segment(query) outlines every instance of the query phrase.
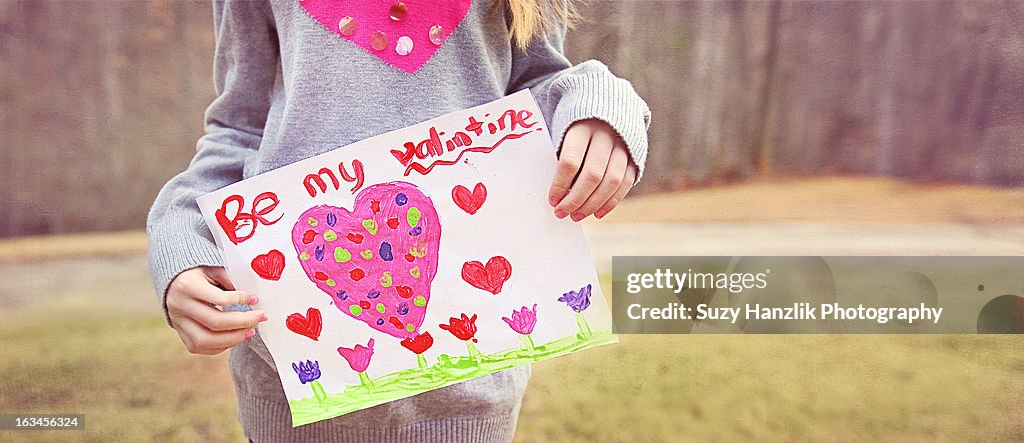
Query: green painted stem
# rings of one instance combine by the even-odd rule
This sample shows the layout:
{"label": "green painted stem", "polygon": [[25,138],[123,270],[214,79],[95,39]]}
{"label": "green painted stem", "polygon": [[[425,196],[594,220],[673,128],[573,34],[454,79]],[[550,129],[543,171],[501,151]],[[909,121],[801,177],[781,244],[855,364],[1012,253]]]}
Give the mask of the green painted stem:
{"label": "green painted stem", "polygon": [[576,313],[577,322],[581,335],[580,337],[583,339],[587,339],[593,336],[592,331],[583,314],[581,313]]}
{"label": "green painted stem", "polygon": [[527,351],[531,353],[535,352],[535,346],[534,342],[529,334],[520,334],[520,341],[522,341],[525,346]]}
{"label": "green painted stem", "polygon": [[360,372],[358,373],[361,383],[361,385],[367,389],[372,391],[374,387],[373,383],[365,372]]}
{"label": "green painted stem", "polygon": [[472,341],[468,340],[466,341],[468,352],[468,354],[471,359],[478,363],[481,361],[482,354]]}
{"label": "green painted stem", "polygon": [[327,399],[327,395],[324,389],[318,380],[315,380],[310,383],[310,386],[317,400],[322,403]]}
{"label": "green painted stem", "polygon": [[421,354],[417,354],[417,359],[418,367],[421,369],[427,369],[428,367],[427,361],[426,361],[425,357]]}

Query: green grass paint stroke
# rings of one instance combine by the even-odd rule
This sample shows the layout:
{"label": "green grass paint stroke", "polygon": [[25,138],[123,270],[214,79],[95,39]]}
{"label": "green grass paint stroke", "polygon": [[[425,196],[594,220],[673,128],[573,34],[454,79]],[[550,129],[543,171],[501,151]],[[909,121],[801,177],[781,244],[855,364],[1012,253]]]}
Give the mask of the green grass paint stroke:
{"label": "green grass paint stroke", "polygon": [[[343,392],[327,394],[324,400],[312,397],[289,401],[294,427],[343,415],[358,410],[410,396],[488,374],[594,347],[618,342],[617,336],[609,332],[592,333],[586,338],[581,338],[580,333],[534,347],[532,351],[522,348],[490,354],[478,354],[477,359],[469,356],[450,356],[442,354],[434,366],[413,368],[388,374],[372,380],[360,373],[361,385],[348,385]],[[367,384],[373,388],[368,390]]]}

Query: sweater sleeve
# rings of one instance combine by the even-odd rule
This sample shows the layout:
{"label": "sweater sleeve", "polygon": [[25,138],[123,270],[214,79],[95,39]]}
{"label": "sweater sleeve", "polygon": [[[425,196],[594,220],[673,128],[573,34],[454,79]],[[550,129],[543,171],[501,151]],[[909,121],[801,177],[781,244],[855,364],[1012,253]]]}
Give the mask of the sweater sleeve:
{"label": "sweater sleeve", "polygon": [[[651,113],[647,104],[637,93],[629,82],[612,74],[606,65],[596,60],[589,60],[573,66],[564,54],[564,42],[566,27],[562,25],[534,38],[525,49],[513,48],[512,68],[507,92],[511,93],[524,88],[530,89],[545,117],[555,146],[560,150],[562,139],[571,124],[584,119],[595,118],[605,121],[622,137],[638,170],[637,182],[644,171],[648,145],[647,129],[650,123]],[[558,0],[549,0],[559,4]]]}
{"label": "sweater sleeve", "polygon": [[270,98],[278,69],[278,48],[276,32],[269,4],[263,1],[215,0],[213,5],[216,46],[214,61],[214,85],[217,96],[205,112],[205,133],[197,142],[196,153],[187,169],[170,180],[160,191],[148,215],[149,261],[155,287],[166,316],[166,291],[170,282],[181,272],[201,265],[223,265],[223,260],[195,200],[199,196],[241,180],[245,163],[259,148],[269,108]]}

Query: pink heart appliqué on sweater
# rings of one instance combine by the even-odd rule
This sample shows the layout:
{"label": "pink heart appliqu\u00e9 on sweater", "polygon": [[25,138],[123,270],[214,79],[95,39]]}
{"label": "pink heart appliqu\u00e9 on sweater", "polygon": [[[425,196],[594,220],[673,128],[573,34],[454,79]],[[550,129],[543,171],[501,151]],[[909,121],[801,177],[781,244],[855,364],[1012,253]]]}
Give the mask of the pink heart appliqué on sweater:
{"label": "pink heart appliqu\u00e9 on sweater", "polygon": [[365,323],[372,328],[401,339],[416,337],[423,321],[430,296],[430,286],[436,273],[441,226],[432,201],[414,185],[402,181],[368,186],[355,197],[353,210],[324,205],[316,206],[305,211],[293,225],[292,240],[302,268],[313,283],[332,298],[334,304],[342,313]]}
{"label": "pink heart appliqu\u00e9 on sweater", "polygon": [[428,61],[445,42],[453,30],[460,24],[467,14],[472,0],[326,0],[297,0],[303,9],[322,26],[358,46],[387,63],[409,73],[414,73]]}

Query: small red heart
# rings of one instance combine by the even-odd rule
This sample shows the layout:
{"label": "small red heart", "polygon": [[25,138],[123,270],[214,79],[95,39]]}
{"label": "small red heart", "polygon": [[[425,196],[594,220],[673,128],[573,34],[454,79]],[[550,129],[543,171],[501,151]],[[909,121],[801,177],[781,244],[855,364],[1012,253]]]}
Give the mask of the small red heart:
{"label": "small red heart", "polygon": [[351,242],[356,244],[360,244],[363,240],[363,235],[355,233],[349,233],[346,237]]}
{"label": "small red heart", "polygon": [[486,267],[478,261],[465,262],[462,269],[462,277],[466,282],[475,287],[496,294],[500,292],[504,283],[510,278],[512,270],[511,265],[503,256],[495,256],[488,260]]}
{"label": "small red heart", "polygon": [[290,314],[286,319],[286,325],[288,329],[296,333],[310,338],[316,342],[322,329],[322,318],[319,310],[312,307],[308,309],[305,317],[298,313]]}
{"label": "small red heart", "polygon": [[364,300],[360,300],[362,301],[359,301],[359,306],[363,309],[370,309],[371,305],[368,301]]}
{"label": "small red heart", "polygon": [[399,225],[399,221],[397,217],[393,217],[387,220],[387,226],[391,228],[392,229],[396,229]]}
{"label": "small red heart", "polygon": [[477,183],[472,193],[465,187],[461,185],[455,186],[452,190],[452,197],[456,205],[471,215],[476,213],[485,201],[487,196],[486,187],[481,183]]}
{"label": "small red heart", "polygon": [[285,265],[285,256],[279,251],[275,249],[265,254],[257,255],[251,262],[251,266],[258,276],[264,279],[275,281],[279,280]]}

